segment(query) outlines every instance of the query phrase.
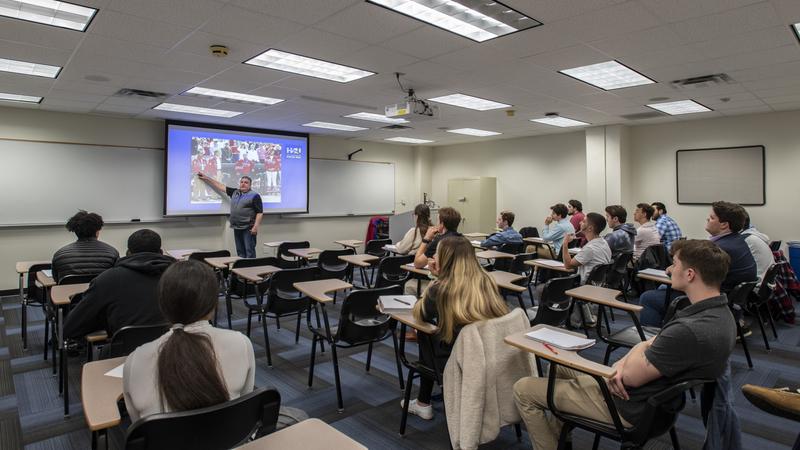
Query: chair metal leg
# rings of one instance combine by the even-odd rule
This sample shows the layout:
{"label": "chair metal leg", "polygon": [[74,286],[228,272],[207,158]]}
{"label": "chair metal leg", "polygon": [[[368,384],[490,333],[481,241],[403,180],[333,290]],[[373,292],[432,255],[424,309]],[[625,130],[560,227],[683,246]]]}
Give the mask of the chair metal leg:
{"label": "chair metal leg", "polygon": [[366,365],[366,371],[369,372],[370,370],[371,361],[373,346],[373,342],[368,343],[368,351]]}
{"label": "chair metal leg", "polygon": [[20,292],[21,300],[21,333],[23,346],[23,350],[27,350],[27,305],[26,301],[22,297],[22,291]]}
{"label": "chair metal leg", "polygon": [[571,427],[567,424],[563,424],[561,430],[559,437],[558,446],[558,450],[565,450],[567,447],[567,439],[571,431]]}
{"label": "chair metal leg", "polygon": [[68,366],[68,359],[66,349],[64,349],[61,354],[62,364],[63,390],[64,416],[69,416],[69,389]]}
{"label": "chair metal leg", "polygon": [[769,320],[772,331],[775,339],[777,340],[778,336],[775,325],[774,320],[771,313],[770,313],[768,307],[767,309],[767,316]]}
{"label": "chair metal leg", "polygon": [[514,424],[515,432],[517,438],[517,442],[521,442],[522,438],[522,433],[521,426],[519,423],[515,423],[517,424]]}
{"label": "chair metal leg", "polygon": [[226,304],[227,320],[229,329],[232,329],[232,304],[231,297],[229,292],[226,292]]}
{"label": "chair metal leg", "polygon": [[610,344],[608,344],[605,353],[604,357],[603,362],[604,365],[608,365],[608,362],[611,354],[615,348]]}
{"label": "chair metal leg", "polygon": [[247,336],[250,337],[251,331],[251,322],[253,314],[253,310],[249,309],[248,312],[247,322],[246,333]]}
{"label": "chair metal leg", "polygon": [[45,313],[45,325],[44,329],[45,333],[44,340],[44,347],[43,358],[46,362],[48,356],[49,334],[50,327],[49,318],[46,312]]}
{"label": "chair metal leg", "polygon": [[517,294],[518,301],[521,309],[522,309],[524,312],[526,308],[524,303],[522,294]]}
{"label": "chair metal leg", "polygon": [[[278,316],[275,317],[276,322],[276,326],[279,331],[281,328],[280,321],[280,317]],[[266,320],[266,317],[264,317],[264,320]]]}
{"label": "chair metal leg", "polygon": [[737,333],[741,342],[747,361],[749,368],[754,368],[752,361],[744,334],[738,321],[736,321]]}
{"label": "chair metal leg", "polygon": [[768,340],[763,323],[763,318],[761,312],[759,308],[755,308],[756,310],[757,319],[765,346],[765,347],[768,351],[771,350],[769,345]]}
{"label": "chair metal leg", "polygon": [[299,338],[301,322],[302,312],[299,312],[297,316],[297,320],[295,337],[295,341],[296,345],[299,341]]}
{"label": "chair metal leg", "polygon": [[397,369],[398,374],[398,378],[401,391],[404,387],[404,379],[403,374],[402,367],[399,355],[399,349],[397,337],[396,332],[396,328],[392,330],[392,338],[395,352],[395,358]]}
{"label": "chair metal leg", "polygon": [[599,446],[600,438],[601,440],[601,435],[599,434],[595,434],[593,442],[592,450],[597,450]]}
{"label": "chair metal leg", "polygon": [[265,346],[268,364],[269,368],[273,366],[271,358],[271,352],[268,333],[268,329],[267,324],[266,317],[263,312],[264,317],[262,319],[262,327],[264,335]]}
{"label": "chair metal leg", "polygon": [[407,376],[405,389],[404,394],[403,410],[402,414],[399,434],[403,437],[405,433],[408,414],[408,410],[410,401],[411,391],[413,385],[413,381],[414,375],[416,371],[412,368],[410,368]]}
{"label": "chair metal leg", "polygon": [[675,427],[673,427],[675,426],[671,427],[669,431],[670,437],[673,447],[674,450],[680,450],[680,445]]}
{"label": "chair metal leg", "polygon": [[57,350],[56,329],[55,331],[56,326],[55,322],[51,320],[51,330],[50,335],[51,333],[50,341],[52,364],[52,374],[55,375],[57,370]]}
{"label": "chair metal leg", "polygon": [[327,312],[324,304],[321,304],[322,314],[325,327],[325,332],[330,344],[332,356],[337,395],[338,407],[339,412],[344,411],[341,387],[338,358],[336,350],[336,345],[329,340],[332,335],[331,334]]}
{"label": "chair metal leg", "polygon": [[319,336],[315,335],[312,338],[311,356],[310,361],[309,372],[308,383],[308,387],[311,388],[313,383],[313,375],[315,366],[316,352],[316,343]]}

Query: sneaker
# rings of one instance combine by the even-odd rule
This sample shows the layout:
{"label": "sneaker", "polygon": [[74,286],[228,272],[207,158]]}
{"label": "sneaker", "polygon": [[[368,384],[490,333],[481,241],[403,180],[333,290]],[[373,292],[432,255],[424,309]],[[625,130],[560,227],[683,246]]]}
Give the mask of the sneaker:
{"label": "sneaker", "polygon": [[[425,420],[432,420],[434,416],[433,409],[431,405],[426,406],[422,406],[418,405],[417,400],[413,399],[410,403],[408,408],[408,412],[421,418]],[[404,405],[404,398],[401,401],[401,409]]]}
{"label": "sneaker", "polygon": [[[748,337],[752,335],[752,330],[747,326],[741,326],[742,334],[744,337]],[[736,339],[738,340],[736,341],[740,340],[740,336],[737,335]]]}

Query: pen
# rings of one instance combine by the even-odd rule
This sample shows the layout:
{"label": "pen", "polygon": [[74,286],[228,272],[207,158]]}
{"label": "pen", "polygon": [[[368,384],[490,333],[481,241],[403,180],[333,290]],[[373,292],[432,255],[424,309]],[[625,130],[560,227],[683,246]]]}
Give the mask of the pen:
{"label": "pen", "polygon": [[411,306],[411,304],[410,303],[405,301],[398,298],[394,298],[394,300],[395,300],[406,305]]}
{"label": "pen", "polygon": [[554,354],[556,354],[557,356],[558,353],[551,345],[547,343],[543,343],[544,346]]}

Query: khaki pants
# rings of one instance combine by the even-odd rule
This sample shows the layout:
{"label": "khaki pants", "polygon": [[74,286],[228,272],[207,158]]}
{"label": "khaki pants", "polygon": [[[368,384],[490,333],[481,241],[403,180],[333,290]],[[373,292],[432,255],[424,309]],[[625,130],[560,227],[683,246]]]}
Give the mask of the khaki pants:
{"label": "khaki pants", "polygon": [[[515,403],[526,425],[527,430],[536,450],[552,450],[557,449],[562,423],[551,414],[547,414],[547,393],[548,377],[526,377],[517,381],[514,386],[514,395]],[[593,377],[559,365],[556,370],[556,384],[554,392],[554,401],[557,407],[561,411],[597,420],[611,424],[612,420],[608,408],[598,384]],[[623,426],[628,427],[633,426],[620,416]]]}

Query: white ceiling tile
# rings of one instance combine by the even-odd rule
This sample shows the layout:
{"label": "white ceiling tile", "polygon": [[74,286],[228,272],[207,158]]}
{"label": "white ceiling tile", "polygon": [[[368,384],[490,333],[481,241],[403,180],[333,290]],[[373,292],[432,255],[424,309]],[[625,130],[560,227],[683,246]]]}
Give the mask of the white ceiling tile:
{"label": "white ceiling tile", "polygon": [[[302,25],[282,19],[272,17],[229,5],[224,7],[220,13],[202,27],[200,31],[224,37],[228,37],[248,42],[260,44],[266,50],[273,47],[286,36],[302,29]],[[225,44],[225,41],[218,44]]]}
{"label": "white ceiling tile", "polygon": [[[417,58],[398,52],[393,51],[379,46],[370,46],[342,57],[337,60],[339,63],[353,67],[366,68],[379,74],[396,72],[398,68],[404,66],[418,62]],[[368,81],[372,81],[377,76],[373,75],[362,80],[359,80],[361,85]]]}
{"label": "white ceiling tile", "polygon": [[773,78],[791,78],[800,79],[800,62],[791,62],[735,71],[730,72],[729,75],[735,80],[739,82],[754,81]]}
{"label": "white ceiling tile", "polygon": [[594,64],[614,59],[608,55],[584,45],[575,46],[550,52],[538,54],[525,59],[539,66],[555,71]]}
{"label": "white ceiling tile", "polygon": [[83,92],[76,92],[72,90],[52,89],[47,94],[48,98],[64,100],[94,102],[98,103],[103,101],[109,96],[105,94],[95,94]]}
{"label": "white ceiling tile", "polygon": [[225,45],[229,51],[228,56],[220,59],[234,63],[240,63],[248,60],[267,49],[262,44],[254,43],[215,34],[197,31],[193,33],[182,41],[171,50],[174,51],[185,52],[203,56],[211,55],[210,45]]}
{"label": "white ceiling tile", "polygon": [[272,0],[268,1],[260,0],[230,0],[231,4],[272,16],[290,20],[294,22],[310,25],[343,9],[353,4],[360,2],[362,0]]}
{"label": "white ceiling tile", "polygon": [[643,4],[661,19],[667,22],[677,22],[696,17],[704,16],[738,8],[763,1],[764,0],[704,0],[700,1],[694,0],[641,0]]}
{"label": "white ceiling tile", "polygon": [[376,44],[424,26],[430,26],[416,20],[379,6],[364,2],[360,2],[317,23],[314,27],[371,44]]}
{"label": "white ceiling tile", "polygon": [[84,109],[85,108],[91,109],[98,105],[98,102],[77,101],[73,100],[64,100],[55,98],[51,98],[45,97],[41,105],[48,106],[73,107]]}
{"label": "white ceiling tile", "polygon": [[71,51],[33,45],[30,45],[25,43],[0,40],[0,58],[58,66],[63,67],[68,61],[72,53]]}
{"label": "white ceiling tile", "polygon": [[670,28],[666,26],[659,26],[654,28],[625,34],[591,42],[588,45],[598,50],[608,54],[616,58],[626,56],[634,55],[681,46],[683,42],[677,34]]}
{"label": "white ceiling tile", "polygon": [[552,25],[548,24],[497,38],[480,44],[481,47],[486,47],[505,54],[509,56],[519,58],[573,46],[579,44],[578,40],[568,33],[563,32],[559,28],[558,24]]}
{"label": "white ceiling tile", "polygon": [[800,49],[796,43],[779,47],[730,56],[714,60],[714,63],[718,64],[724,72],[746,69],[800,60]]}
{"label": "white ceiling tile", "polygon": [[187,52],[171,51],[159,57],[157,65],[165,69],[186,71],[211,76],[219,73],[227,69],[240,64],[239,61],[227,58],[222,58],[211,55],[203,56]]}
{"label": "white ceiling tile", "polygon": [[103,10],[98,12],[87,32],[96,35],[113,37],[120,40],[152,45],[163,48],[171,48],[188,35],[192,30],[186,27],[146,19],[109,10]]}
{"label": "white ceiling tile", "polygon": [[473,44],[467,39],[432,26],[427,26],[416,29],[413,31],[387,40],[381,43],[381,47],[383,47],[421,59],[427,59],[467,47]]}
{"label": "white ceiling tile", "polygon": [[247,91],[276,82],[277,81],[292,77],[285,72],[257,67],[244,64],[239,64],[233,66],[206,80],[207,82],[217,84],[221,86],[229,86],[224,90],[238,90]]}
{"label": "white ceiling tile", "polygon": [[0,17],[0,40],[4,40],[65,50],[72,50],[77,47],[84,35],[84,33],[77,32],[61,28],[43,25],[4,17]]}
{"label": "white ceiling tile", "polygon": [[215,0],[113,0],[107,8],[119,12],[140,17],[154,21],[171,23],[192,28],[196,28],[204,24],[212,18],[217,16],[224,3]]}
{"label": "white ceiling tile", "polygon": [[789,19],[788,21],[794,23],[800,22],[800,2],[793,0],[771,0],[772,4],[775,6],[776,10],[780,13],[781,17],[785,17]]}
{"label": "white ceiling tile", "polygon": [[5,92],[18,93],[39,92],[39,94],[27,94],[30,95],[42,95],[50,89],[55,83],[54,79],[42,77],[28,76],[5,72],[0,72],[0,91]]}
{"label": "white ceiling tile", "polygon": [[536,0],[506,0],[503,3],[517,10],[546,24],[558,20],[579,15],[594,10],[608,7],[617,4],[622,3],[627,0]]}
{"label": "white ceiling tile", "polygon": [[589,42],[636,31],[649,29],[661,25],[660,21],[640,4],[636,2],[628,2],[594,11],[551,24],[551,26],[556,26],[569,36],[584,42]]}
{"label": "white ceiling tile", "polygon": [[[305,56],[324,60],[337,63],[339,57],[358,51],[367,47],[365,43],[313,28],[306,28],[283,39],[274,46],[280,50]],[[365,70],[371,70],[367,67],[358,67]]]}
{"label": "white ceiling tile", "polygon": [[619,58],[619,61],[638,71],[667,66],[671,66],[706,60],[708,58],[703,53],[691,46],[685,45],[686,46],[677,47],[656,51],[643,53]]}
{"label": "white ceiling tile", "polygon": [[76,79],[67,77],[59,76],[54,85],[54,90],[57,89],[66,92],[71,92],[79,96],[85,93],[107,96],[117,92],[120,88],[124,86],[127,80],[123,78],[115,81],[103,82],[94,82],[85,80],[80,77]]}
{"label": "white ceiling tile", "polygon": [[760,98],[771,98],[783,96],[789,96],[800,95],[800,83],[795,85],[776,88],[766,89],[754,90],[752,95],[756,96]]}
{"label": "white ceiling tile", "polygon": [[766,105],[757,106],[743,107],[734,109],[724,110],[719,111],[722,115],[727,116],[731,116],[749,114],[765,113],[773,111],[771,107]]}
{"label": "white ceiling tile", "polygon": [[507,65],[514,63],[516,58],[509,56],[490,47],[483,47],[478,44],[437,57],[433,58],[429,61],[462,70],[470,71]]}
{"label": "white ceiling tile", "polygon": [[692,45],[710,58],[718,58],[728,56],[763,50],[797,43],[788,27],[784,26],[772,27],[759,30],[697,43]]}
{"label": "white ceiling tile", "polygon": [[93,107],[84,105],[82,106],[77,104],[67,105],[59,105],[47,104],[41,103],[43,104],[38,105],[40,110],[54,111],[59,112],[82,113],[86,114],[90,113],[93,109]]}
{"label": "white ceiling tile", "polygon": [[795,102],[790,102],[786,103],[774,104],[770,105],[770,108],[774,111],[791,111],[800,110],[800,100]]}
{"label": "white ceiling tile", "polygon": [[756,92],[760,90],[764,90],[784,88],[800,89],[800,78],[794,77],[780,77],[776,78],[767,78],[750,81],[741,82],[742,86],[751,91]]}
{"label": "white ceiling tile", "polygon": [[756,30],[778,26],[783,22],[769,2],[760,3],[716,14],[712,14],[683,21],[670,25],[687,43],[700,42]]}

